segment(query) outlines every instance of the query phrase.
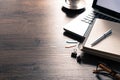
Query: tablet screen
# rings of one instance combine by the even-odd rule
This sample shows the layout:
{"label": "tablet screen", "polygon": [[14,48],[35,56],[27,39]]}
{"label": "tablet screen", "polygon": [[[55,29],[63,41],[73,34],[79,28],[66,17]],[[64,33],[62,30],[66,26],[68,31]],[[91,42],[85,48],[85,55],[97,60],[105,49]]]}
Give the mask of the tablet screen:
{"label": "tablet screen", "polygon": [[110,15],[119,19],[120,19],[120,0],[94,0],[93,3],[92,7],[96,10],[103,13]]}
{"label": "tablet screen", "polygon": [[98,0],[97,3],[97,5],[108,9],[116,12],[120,13],[120,0]]}

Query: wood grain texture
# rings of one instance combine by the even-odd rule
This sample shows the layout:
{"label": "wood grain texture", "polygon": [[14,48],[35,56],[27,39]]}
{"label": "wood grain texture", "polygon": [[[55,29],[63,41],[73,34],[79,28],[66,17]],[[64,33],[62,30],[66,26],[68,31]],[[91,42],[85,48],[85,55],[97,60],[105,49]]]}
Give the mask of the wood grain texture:
{"label": "wood grain texture", "polygon": [[[104,76],[100,75],[96,77],[97,76],[91,72],[96,68],[96,64],[100,61],[107,62],[105,63],[110,63],[112,62],[112,66],[117,69],[119,70],[119,63],[110,61],[105,60],[94,56],[88,55],[83,55],[81,64],[77,63],[76,59],[71,58],[70,56],[73,49],[66,49],[65,46],[66,45],[65,40],[69,40],[69,38],[63,35],[63,28],[62,26],[64,25],[73,19],[74,18],[67,17],[67,15],[61,10],[62,6],[62,0],[0,0],[0,80],[112,80],[111,78]],[[78,54],[79,53],[82,52],[78,50]],[[99,79],[102,78],[104,79]]]}

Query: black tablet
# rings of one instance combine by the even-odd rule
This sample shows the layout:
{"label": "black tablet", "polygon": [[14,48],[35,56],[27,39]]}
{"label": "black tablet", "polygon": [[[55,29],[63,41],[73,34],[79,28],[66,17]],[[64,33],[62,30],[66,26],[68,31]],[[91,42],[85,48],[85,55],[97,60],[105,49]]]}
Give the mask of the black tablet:
{"label": "black tablet", "polygon": [[104,13],[117,18],[120,18],[120,0],[94,0],[93,3],[92,7],[96,10],[97,10]]}

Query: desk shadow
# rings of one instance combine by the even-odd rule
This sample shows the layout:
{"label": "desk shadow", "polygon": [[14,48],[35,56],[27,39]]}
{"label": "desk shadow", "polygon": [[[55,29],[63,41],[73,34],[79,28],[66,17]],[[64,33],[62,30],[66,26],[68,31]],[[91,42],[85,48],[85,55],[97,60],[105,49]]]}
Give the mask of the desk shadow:
{"label": "desk shadow", "polygon": [[[82,53],[81,55],[78,55],[81,56],[81,62],[79,63],[94,65],[92,66],[96,66],[100,63],[103,63],[110,67],[110,68],[119,72],[120,72],[120,62],[115,61],[104,58],[97,56],[86,53]],[[79,58],[80,57],[78,57],[78,58]]]}
{"label": "desk shadow", "polygon": [[[115,61],[104,58],[96,56],[86,53],[82,53],[82,54],[77,57],[77,58],[81,58],[80,61],[81,59],[81,61],[77,63],[84,64],[88,64],[94,66],[96,66],[95,70],[97,68],[98,64],[102,63],[103,64],[104,64],[114,71],[118,72],[120,75],[120,62]],[[117,80],[108,74],[110,73],[108,73],[102,72],[104,73],[100,72],[96,74],[96,78],[99,80],[105,80],[102,78],[106,78],[105,77],[110,79],[107,80]],[[78,60],[79,60],[79,59],[78,59]]]}
{"label": "desk shadow", "polygon": [[68,9],[64,7],[62,7],[62,11],[66,13],[67,16],[73,18],[85,11],[85,8],[83,8],[79,10],[74,10]]}

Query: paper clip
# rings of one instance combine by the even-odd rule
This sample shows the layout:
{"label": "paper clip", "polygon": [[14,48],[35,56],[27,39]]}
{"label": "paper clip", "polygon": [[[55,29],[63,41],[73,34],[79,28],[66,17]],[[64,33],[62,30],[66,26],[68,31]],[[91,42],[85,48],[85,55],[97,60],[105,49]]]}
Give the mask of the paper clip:
{"label": "paper clip", "polygon": [[77,43],[79,42],[75,41],[66,41],[66,43],[78,44]]}
{"label": "paper clip", "polygon": [[70,48],[78,46],[76,45],[71,45],[69,46],[64,47],[66,48]]}

